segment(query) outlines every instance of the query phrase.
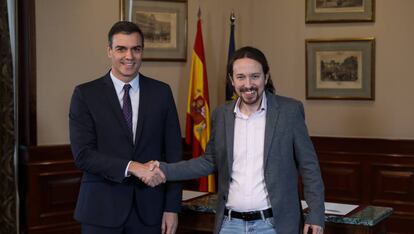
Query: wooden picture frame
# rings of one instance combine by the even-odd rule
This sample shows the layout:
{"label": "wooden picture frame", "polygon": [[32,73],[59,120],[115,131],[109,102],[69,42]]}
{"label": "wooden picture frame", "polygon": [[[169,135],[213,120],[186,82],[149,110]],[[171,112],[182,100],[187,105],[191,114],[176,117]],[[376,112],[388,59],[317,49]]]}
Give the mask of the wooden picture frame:
{"label": "wooden picture frame", "polygon": [[375,19],[375,0],[306,0],[306,12],[305,23],[325,23],[348,22],[373,22]]}
{"label": "wooden picture frame", "polygon": [[338,99],[361,100],[375,100],[375,38],[358,38],[356,39],[309,39],[305,41],[306,55],[306,99]]}
{"label": "wooden picture frame", "polygon": [[187,0],[120,0],[120,16],[121,20],[126,20],[134,22],[139,25],[144,34],[144,47],[143,60],[156,61],[186,61],[187,57]]}

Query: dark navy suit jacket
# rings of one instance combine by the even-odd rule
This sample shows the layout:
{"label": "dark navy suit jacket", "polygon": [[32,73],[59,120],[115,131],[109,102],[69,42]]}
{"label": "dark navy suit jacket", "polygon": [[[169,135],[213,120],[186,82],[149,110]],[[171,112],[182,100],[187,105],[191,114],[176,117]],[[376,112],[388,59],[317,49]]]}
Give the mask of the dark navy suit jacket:
{"label": "dark navy suit jacket", "polygon": [[169,183],[152,188],[146,185],[133,176],[125,178],[125,170],[129,161],[132,160],[144,163],[150,160],[156,160],[170,162],[180,161],[182,157],[182,143],[178,117],[176,108],[170,87],[166,84],[144,76],[140,74],[139,83],[140,91],[137,130],[134,144],[132,135],[128,130],[114,86],[108,73],[103,77],[76,87],[72,97],[69,116],[70,138],[72,150],[76,166],[83,172],[74,218],[82,223],[112,227],[122,226],[131,209],[134,199],[140,217],[146,225],[153,225],[161,223],[163,211],[178,212],[181,206],[182,185],[175,183]]}

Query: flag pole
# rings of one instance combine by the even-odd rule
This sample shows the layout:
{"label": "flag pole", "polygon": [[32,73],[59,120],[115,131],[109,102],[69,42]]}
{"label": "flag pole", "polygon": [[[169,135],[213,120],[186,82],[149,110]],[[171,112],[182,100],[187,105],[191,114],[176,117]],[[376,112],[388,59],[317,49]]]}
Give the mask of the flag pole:
{"label": "flag pole", "polygon": [[[234,34],[235,24],[236,18],[233,9],[232,11],[229,18],[230,20],[230,35],[229,39],[228,56],[228,65],[230,61],[230,59],[235,51],[235,45]],[[227,68],[226,71],[226,89],[225,91],[226,101],[228,101],[236,99],[236,96],[230,78],[228,73],[227,75]]]}

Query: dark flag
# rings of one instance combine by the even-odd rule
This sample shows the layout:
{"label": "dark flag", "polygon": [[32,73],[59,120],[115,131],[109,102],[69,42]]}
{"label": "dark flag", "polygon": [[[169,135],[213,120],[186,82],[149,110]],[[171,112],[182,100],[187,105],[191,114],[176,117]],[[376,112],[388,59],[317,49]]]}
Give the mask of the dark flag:
{"label": "dark flag", "polygon": [[[235,50],[234,32],[235,26],[235,17],[234,12],[232,12],[230,18],[230,35],[228,53],[228,63]],[[233,100],[236,98],[233,87],[231,83],[229,75],[227,74],[226,75],[226,101]],[[226,74],[227,72],[227,70],[226,68]]]}

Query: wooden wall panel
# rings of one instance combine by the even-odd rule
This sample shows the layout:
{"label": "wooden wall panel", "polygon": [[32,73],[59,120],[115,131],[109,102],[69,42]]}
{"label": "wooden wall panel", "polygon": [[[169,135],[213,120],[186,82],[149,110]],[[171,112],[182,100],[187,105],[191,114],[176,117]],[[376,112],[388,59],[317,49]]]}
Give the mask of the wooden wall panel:
{"label": "wooden wall panel", "polygon": [[342,202],[381,206],[386,206],[394,208],[394,212],[390,219],[386,221],[388,233],[406,234],[413,232],[411,227],[414,222],[414,140],[396,140],[374,139],[342,138],[314,137],[312,139],[320,161],[322,174],[326,189],[326,200],[333,202]]}
{"label": "wooden wall panel", "polygon": [[412,222],[414,221],[414,165],[405,165],[407,166],[399,165],[373,164],[372,176],[375,179],[371,185],[372,187],[372,204],[376,204],[389,206],[395,209],[394,213],[396,217],[407,218]]}
{"label": "wooden wall panel", "polygon": [[36,147],[30,147],[26,153],[25,151],[26,159],[22,166],[26,173],[28,182],[23,191],[25,199],[22,205],[24,206],[26,224],[22,229],[24,233],[80,233],[73,230],[79,230],[79,225],[73,218],[73,212],[76,203],[80,180],[82,172],[75,168],[69,146],[65,145],[64,146]]}
{"label": "wooden wall panel", "polygon": [[373,184],[373,194],[372,198],[373,202],[379,203],[384,202],[393,201],[393,203],[410,203],[414,195],[414,166],[412,167],[397,165],[373,164],[372,177],[376,179]]}
{"label": "wooden wall panel", "polygon": [[[414,141],[397,140],[344,138],[312,137],[320,161],[321,169],[326,189],[326,201],[394,207],[395,212],[386,223],[388,232],[398,234],[411,233],[411,226],[414,221]],[[72,218],[80,182],[81,172],[75,168],[69,145],[53,146],[30,147],[22,151],[21,166],[22,175],[21,192],[24,217],[22,224],[23,233],[44,233],[53,234],[80,233],[80,225]],[[191,155],[191,150],[185,147],[184,158],[189,159]],[[190,181],[189,187],[196,188]]]}
{"label": "wooden wall panel", "polygon": [[339,200],[344,202],[359,203],[361,202],[360,198],[362,193],[362,181],[360,180],[362,172],[362,168],[360,163],[356,162],[339,162],[333,161],[321,160],[320,163],[321,171],[323,175],[325,187],[326,200]]}

